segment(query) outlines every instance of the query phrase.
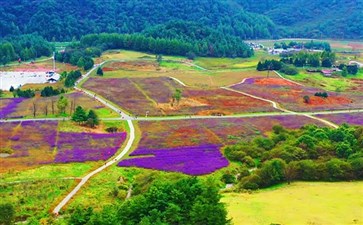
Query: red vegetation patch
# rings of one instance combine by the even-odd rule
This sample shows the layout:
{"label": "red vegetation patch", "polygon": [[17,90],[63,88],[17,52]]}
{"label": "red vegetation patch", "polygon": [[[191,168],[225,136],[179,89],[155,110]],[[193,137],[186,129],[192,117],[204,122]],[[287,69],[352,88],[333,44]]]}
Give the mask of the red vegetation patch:
{"label": "red vegetation patch", "polygon": [[312,96],[311,98],[310,96],[310,101],[309,105],[317,105],[315,106],[324,105],[334,105],[349,104],[353,101],[345,97],[337,96],[331,96],[327,98],[318,97],[316,96]]}
{"label": "red vegetation patch", "polygon": [[261,85],[278,85],[293,86],[297,86],[297,85],[289,81],[279,78],[259,78],[261,79],[256,79],[254,80],[254,84]]}

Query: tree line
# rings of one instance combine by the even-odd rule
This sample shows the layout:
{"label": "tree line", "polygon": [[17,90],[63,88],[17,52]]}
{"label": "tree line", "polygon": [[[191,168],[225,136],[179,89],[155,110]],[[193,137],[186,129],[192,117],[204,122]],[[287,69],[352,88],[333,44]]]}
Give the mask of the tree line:
{"label": "tree line", "polygon": [[91,47],[104,50],[111,49],[123,49],[141,51],[157,54],[175,55],[186,56],[189,54],[195,54],[199,56],[222,57],[249,57],[253,55],[253,50],[240,39],[230,36],[215,35],[211,34],[202,40],[184,39],[151,37],[140,34],[108,34],[105,33],[101,34],[95,34],[87,35],[81,38],[80,45],[85,49]]}
{"label": "tree line", "polygon": [[274,43],[274,48],[277,49],[283,49],[294,48],[314,50],[322,50],[330,52],[331,51],[331,47],[329,43],[328,42],[324,42],[316,41],[311,40],[310,42],[303,42],[291,41],[287,43],[286,42],[282,42],[278,43],[279,42]]}
{"label": "tree line", "polygon": [[19,60],[23,61],[32,60],[44,56],[51,56],[54,49],[54,46],[43,38],[41,36],[33,34],[28,34],[30,35],[9,36],[0,40],[0,64],[5,65],[12,61]]}
{"label": "tree line", "polygon": [[[363,179],[363,127],[352,127],[347,125],[343,125],[337,129],[316,127],[315,125],[307,125],[298,130],[288,130],[280,126],[274,126],[272,134],[267,137],[258,137],[249,142],[243,142],[225,147],[224,151],[226,156],[229,160],[244,163],[240,169],[237,183],[238,189],[255,189],[262,188],[285,182],[290,182],[295,180],[312,181],[330,181],[359,180]],[[252,172],[247,168],[258,168]]]}

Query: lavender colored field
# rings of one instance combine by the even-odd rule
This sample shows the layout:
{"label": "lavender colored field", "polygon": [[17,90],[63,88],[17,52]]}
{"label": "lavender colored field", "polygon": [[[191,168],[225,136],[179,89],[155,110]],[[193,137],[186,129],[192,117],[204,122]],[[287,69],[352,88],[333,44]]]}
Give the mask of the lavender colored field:
{"label": "lavender colored field", "polygon": [[161,77],[159,78],[133,78],[132,81],[142,89],[145,93],[148,96],[154,100],[158,103],[168,103],[169,101],[176,89],[181,89],[183,88],[180,84],[176,83],[173,79],[165,77]]}
{"label": "lavender colored field", "polygon": [[0,159],[0,172],[10,170],[20,170],[44,164],[92,161],[106,160],[116,153],[119,148],[126,137],[126,133],[99,134],[89,133],[80,133],[62,132],[58,133],[58,121],[27,121],[19,123],[18,122],[0,123],[0,153],[4,153]]}
{"label": "lavender colored field", "polygon": [[0,99],[0,118],[5,118],[9,116],[11,114],[16,111],[17,106],[25,99],[23,98],[8,98],[4,99]]}
{"label": "lavender colored field", "polygon": [[[329,97],[325,99],[324,98],[313,96],[317,92],[324,92],[324,90],[296,85],[280,78],[249,78],[244,83],[233,86],[231,88],[238,90],[257,96],[278,102],[283,106],[289,109],[300,111],[323,110],[328,110],[354,108],[363,107],[363,93],[342,93],[328,92]],[[310,98],[309,104],[304,102],[304,96],[309,96]]]}
{"label": "lavender colored field", "polygon": [[347,113],[345,114],[324,114],[318,115],[318,117],[326,119],[332,122],[337,124],[341,124],[345,123],[353,125],[358,125],[363,126],[363,113]]}
{"label": "lavender colored field", "polygon": [[223,156],[220,151],[220,146],[216,145],[200,145],[202,146],[187,147],[183,147],[168,149],[138,149],[129,156],[140,156],[140,158],[133,158],[124,160],[119,163],[118,166],[127,167],[137,167],[167,171],[179,172],[194,176],[208,174],[224,167],[228,166],[228,161]]}
{"label": "lavender colored field", "polygon": [[54,162],[59,163],[93,161],[106,160],[116,153],[119,148],[126,137],[126,133],[99,134],[89,133],[69,133],[61,132],[58,137],[57,149],[58,149]]}
{"label": "lavender colored field", "polygon": [[153,102],[146,98],[146,96],[138,89],[135,86],[129,79],[125,78],[110,78],[106,79],[102,78],[90,78],[84,83],[83,87],[92,91],[104,97],[117,104],[126,110],[135,114],[144,114],[148,110],[150,115],[160,115],[161,113],[153,104]]}
{"label": "lavender colored field", "polygon": [[142,136],[139,145],[140,149],[149,148],[158,149],[179,147],[186,146],[197,146],[207,144],[213,144],[217,145],[232,144],[242,140],[248,140],[257,135],[263,135],[272,130],[273,125],[281,125],[288,128],[295,129],[299,128],[307,124],[315,124],[323,127],[323,124],[312,119],[301,116],[290,115],[288,116],[254,117],[255,118],[224,118],[222,117],[218,119],[194,119],[178,121],[140,121],[139,124],[142,132]]}
{"label": "lavender colored field", "polygon": [[7,158],[0,158],[0,165],[1,163],[0,171],[30,167],[41,164],[53,163],[53,152],[55,144],[55,139],[57,135],[57,127],[58,123],[54,121],[40,122],[41,121],[34,122],[30,122],[17,123],[0,123],[0,149],[13,152]]}
{"label": "lavender colored field", "polygon": [[[257,112],[276,111],[269,103],[236,93],[220,89],[208,89],[184,87],[169,78],[163,77],[154,77],[150,78],[90,78],[84,85],[84,87],[93,91],[114,102],[126,110],[137,115],[144,115],[148,110],[148,115],[154,116],[171,115],[212,115],[219,114],[226,115],[247,112]],[[182,90],[182,97],[179,103],[172,102],[172,96],[176,89]]]}

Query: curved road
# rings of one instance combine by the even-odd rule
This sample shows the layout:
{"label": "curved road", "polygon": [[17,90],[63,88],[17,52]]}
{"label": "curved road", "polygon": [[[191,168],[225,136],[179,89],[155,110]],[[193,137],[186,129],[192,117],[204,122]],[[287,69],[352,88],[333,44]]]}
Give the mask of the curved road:
{"label": "curved road", "polygon": [[[110,166],[114,164],[122,158],[130,150],[133,143],[135,139],[135,130],[134,126],[130,117],[121,111],[121,110],[102,99],[89,92],[75,86],[75,89],[82,91],[88,95],[95,98],[100,101],[113,110],[120,114],[121,117],[126,119],[130,130],[129,134],[129,138],[126,145],[119,155],[118,154],[115,158],[110,161],[109,161],[102,166],[91,172],[82,178],[80,182],[62,201],[54,208],[53,213],[58,216],[60,210],[65,206],[80,189],[91,177],[105,169]],[[78,81],[77,81],[76,85],[80,83],[80,82],[88,77],[97,67],[101,65],[106,62],[102,63],[94,66],[95,67],[91,70]]]}
{"label": "curved road", "polygon": [[[363,112],[363,109],[329,111],[315,112],[296,112],[288,110],[280,106],[277,102],[232,89],[231,85],[227,87],[221,87],[222,89],[234,92],[270,103],[276,109],[283,111],[281,112],[254,113],[237,115],[223,116],[183,116],[177,117],[173,116],[140,118],[137,119],[129,116],[120,109],[104,99],[89,91],[76,86],[86,79],[97,68],[107,62],[106,60],[100,64],[94,66],[94,68],[84,75],[76,83],[74,88],[96,99],[120,115],[120,118],[104,118],[104,120],[126,120],[130,129],[129,137],[126,145],[119,154],[110,161],[109,161],[102,166],[91,172],[82,178],[79,184],[55,207],[53,211],[54,214],[58,215],[60,210],[64,207],[88,180],[93,176],[119,161],[125,156],[130,149],[135,139],[135,129],[132,120],[146,120],[150,121],[165,120],[175,120],[196,119],[219,118],[256,117],[282,115],[298,115],[307,117],[321,122],[329,126],[336,128],[339,126],[329,121],[313,116],[319,114],[333,114],[346,113]],[[69,120],[69,118],[40,118],[38,119],[18,119],[0,120],[0,122],[10,122],[33,121],[50,121]],[[173,77],[169,77],[184,86],[188,86],[178,79]],[[290,82],[300,85],[302,85],[284,78],[276,72],[277,75]],[[237,84],[243,84],[248,78],[246,78]]]}

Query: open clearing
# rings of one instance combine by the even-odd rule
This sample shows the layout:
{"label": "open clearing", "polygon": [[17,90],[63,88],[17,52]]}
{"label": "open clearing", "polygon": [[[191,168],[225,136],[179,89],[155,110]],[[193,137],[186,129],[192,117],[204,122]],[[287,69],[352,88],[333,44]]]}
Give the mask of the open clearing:
{"label": "open clearing", "polygon": [[269,189],[250,194],[246,193],[238,194],[236,193],[224,194],[222,200],[227,206],[227,210],[235,225],[244,225],[242,224],[256,225],[277,224],[322,225],[363,224],[363,200],[361,197],[363,194],[363,182],[344,182],[334,183],[312,182],[297,182],[290,185],[285,185],[276,189]]}

